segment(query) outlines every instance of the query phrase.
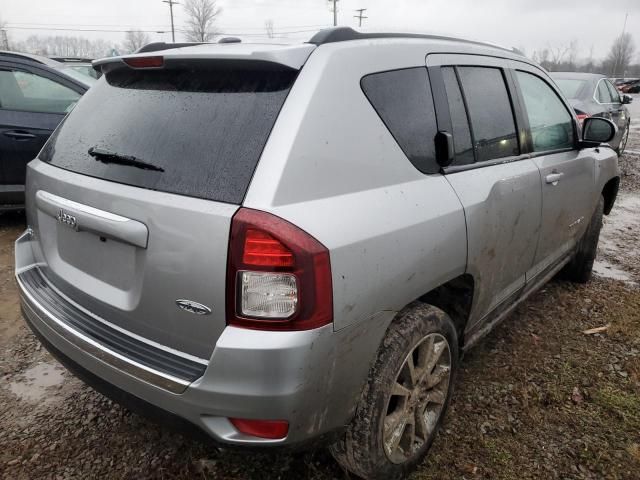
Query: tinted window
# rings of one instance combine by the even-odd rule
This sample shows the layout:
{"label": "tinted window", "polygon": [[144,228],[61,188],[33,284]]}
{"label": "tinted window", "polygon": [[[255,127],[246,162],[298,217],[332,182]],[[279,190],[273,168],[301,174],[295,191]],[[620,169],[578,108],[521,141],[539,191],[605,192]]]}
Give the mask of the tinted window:
{"label": "tinted window", "polygon": [[477,162],[518,155],[519,151],[514,118],[506,85],[501,70],[496,68],[472,67],[459,67],[458,71],[466,100],[474,137]]}
{"label": "tinted window", "polygon": [[54,113],[65,114],[77,101],[81,95],[73,90],[50,79],[27,72],[7,70],[0,70],[0,108],[10,110],[47,113]]}
{"label": "tinted window", "polygon": [[609,81],[604,81],[601,83],[605,83],[609,91],[613,103],[621,103],[619,92],[617,90]]}
{"label": "tinted window", "polygon": [[471,133],[463,99],[455,70],[451,67],[446,67],[442,69],[452,123],[455,151],[455,159],[453,165],[464,165],[474,163],[474,156]]}
{"label": "tinted window", "polygon": [[597,92],[597,98],[600,103],[613,103],[613,98],[612,98],[608,88],[607,89],[606,81],[603,80],[598,83]]}
{"label": "tinted window", "polygon": [[532,137],[533,151],[537,152],[569,148],[574,147],[574,139],[572,118],[562,102],[550,86],[539,77],[525,72],[518,71],[516,75],[521,89],[529,122]]}
{"label": "tinted window", "polygon": [[[241,203],[267,139],[295,77],[294,71],[216,70],[185,69],[179,70],[135,70],[123,69],[111,72],[101,78],[85,95],[42,151],[41,158],[63,168],[91,176],[144,188],[237,204]],[[160,171],[145,170],[131,166],[99,162],[88,154],[88,150],[93,147],[133,157],[164,169]]]}
{"label": "tinted window", "polygon": [[570,99],[575,99],[579,98],[579,93],[584,87],[586,83],[586,80],[564,79],[556,79],[555,81],[558,86],[565,96]]}
{"label": "tinted window", "polygon": [[361,86],[366,96],[386,126],[414,166],[424,173],[436,173],[439,169],[435,159],[435,149],[434,140],[437,130],[435,111],[426,68],[415,68],[371,74],[362,79]]}

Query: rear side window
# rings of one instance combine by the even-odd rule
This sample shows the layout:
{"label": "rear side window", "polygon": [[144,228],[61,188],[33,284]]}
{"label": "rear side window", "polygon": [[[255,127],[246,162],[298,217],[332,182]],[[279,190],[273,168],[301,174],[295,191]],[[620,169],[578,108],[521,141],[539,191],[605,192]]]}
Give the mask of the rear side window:
{"label": "rear side window", "polygon": [[573,148],[574,144],[573,122],[571,116],[560,99],[547,83],[540,78],[529,73],[518,71],[516,75],[524,100],[532,138],[533,151],[537,152]]}
{"label": "rear side window", "polygon": [[0,70],[0,109],[31,112],[64,114],[69,111],[78,100],[81,95],[73,90],[50,79],[36,74],[13,70]]}
{"label": "rear side window", "polygon": [[476,157],[478,162],[502,158],[519,154],[519,149],[514,118],[509,96],[502,72],[499,68],[477,67],[465,67],[457,67],[467,105],[475,142]]}
{"label": "rear side window", "polygon": [[424,173],[436,173],[440,170],[435,159],[435,146],[434,139],[437,132],[437,126],[434,105],[426,67],[419,67],[378,73],[365,76],[361,81],[361,86],[367,98],[408,158],[417,169]]}
{"label": "rear side window", "polygon": [[[235,204],[241,204],[270,132],[296,76],[297,71],[285,70],[227,67],[221,65],[215,69],[189,68],[158,70],[133,70],[126,68],[107,73],[88,91],[42,151],[40,158],[62,168],[90,176],[134,186]],[[88,154],[90,148],[104,150],[152,164],[162,170],[149,170],[116,163],[99,161]]]}
{"label": "rear side window", "polygon": [[474,163],[474,155],[472,139],[468,119],[464,102],[454,67],[444,67],[442,71],[449,107],[452,124],[455,152],[455,159],[453,165],[465,165]]}

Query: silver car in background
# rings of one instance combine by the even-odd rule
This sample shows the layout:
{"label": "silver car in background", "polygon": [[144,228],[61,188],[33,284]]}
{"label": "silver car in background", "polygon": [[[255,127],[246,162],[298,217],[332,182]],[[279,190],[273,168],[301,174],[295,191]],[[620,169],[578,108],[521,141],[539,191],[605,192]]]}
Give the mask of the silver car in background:
{"label": "silver car in background", "polygon": [[121,402],[184,419],[223,444],[251,447],[295,446],[324,440],[343,467],[365,478],[393,478],[405,475],[423,458],[434,439],[450,399],[461,355],[523,300],[560,271],[571,281],[589,280],[603,215],[611,211],[620,181],[616,153],[599,145],[612,139],[616,129],[607,119],[587,118],[582,132],[568,102],[542,68],[512,51],[485,44],[442,37],[398,34],[361,34],[345,27],[318,32],[308,43],[293,46],[226,43],[160,49],[96,62],[104,75],[83,98],[27,169],[27,232],[16,242],[16,273],[26,322],[52,353],[87,382]]}

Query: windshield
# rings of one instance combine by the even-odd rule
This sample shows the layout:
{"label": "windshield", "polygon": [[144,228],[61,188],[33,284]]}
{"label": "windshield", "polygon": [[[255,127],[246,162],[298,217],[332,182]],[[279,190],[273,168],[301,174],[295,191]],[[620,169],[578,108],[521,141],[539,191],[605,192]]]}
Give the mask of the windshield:
{"label": "windshield", "polygon": [[556,83],[565,96],[570,99],[578,99],[579,93],[587,82],[586,80],[572,79],[555,79]]}
{"label": "windshield", "polygon": [[[41,152],[41,159],[63,168],[102,179],[150,189],[237,204],[241,203],[267,139],[297,73],[292,70],[257,70],[222,69],[218,70],[180,69],[143,71],[125,68],[106,74],[87,92]],[[122,158],[136,159],[152,165],[154,169],[132,167],[132,162]],[[92,150],[109,154],[98,154],[98,160],[88,153]]]}

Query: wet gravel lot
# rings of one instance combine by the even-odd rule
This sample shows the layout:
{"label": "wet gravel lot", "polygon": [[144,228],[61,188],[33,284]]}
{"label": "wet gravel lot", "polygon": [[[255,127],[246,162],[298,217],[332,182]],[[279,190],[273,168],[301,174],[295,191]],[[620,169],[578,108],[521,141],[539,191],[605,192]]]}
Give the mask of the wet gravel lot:
{"label": "wet gravel lot", "polygon": [[[639,479],[640,472],[640,155],[628,155],[622,160],[626,171],[618,204],[605,222],[594,281],[582,286],[554,280],[516,311],[509,319],[465,357],[454,400],[443,429],[425,463],[412,477],[416,479],[530,478]],[[260,454],[219,450],[213,445],[175,432],[132,414],[84,385],[56,363],[27,329],[20,317],[17,293],[13,279],[13,242],[24,228],[21,214],[0,215],[0,477],[10,479],[124,478],[207,479],[349,479],[324,449],[303,453]],[[633,131],[629,149],[640,151],[640,128]],[[602,333],[584,334],[585,329],[608,326]]]}

